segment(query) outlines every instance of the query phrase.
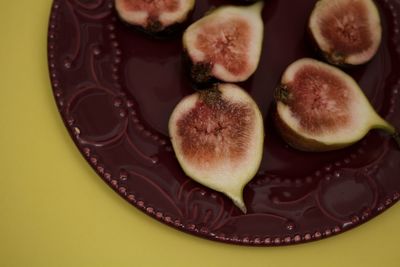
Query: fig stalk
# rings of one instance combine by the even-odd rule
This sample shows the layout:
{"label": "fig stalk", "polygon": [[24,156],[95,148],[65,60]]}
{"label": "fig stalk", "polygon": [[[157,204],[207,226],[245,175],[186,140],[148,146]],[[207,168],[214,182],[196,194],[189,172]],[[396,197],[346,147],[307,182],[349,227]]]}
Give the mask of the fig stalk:
{"label": "fig stalk", "polygon": [[278,86],[275,92],[275,99],[282,102],[283,103],[287,103],[289,96],[289,92],[287,86],[286,86],[282,84],[279,86]]}
{"label": "fig stalk", "polygon": [[382,120],[382,121],[380,124],[376,125],[376,128],[381,130],[385,132],[392,137],[399,147],[400,150],[400,132],[393,126],[384,120]]}
{"label": "fig stalk", "polygon": [[398,145],[400,149],[400,134],[397,130],[393,135],[392,133],[392,136]]}

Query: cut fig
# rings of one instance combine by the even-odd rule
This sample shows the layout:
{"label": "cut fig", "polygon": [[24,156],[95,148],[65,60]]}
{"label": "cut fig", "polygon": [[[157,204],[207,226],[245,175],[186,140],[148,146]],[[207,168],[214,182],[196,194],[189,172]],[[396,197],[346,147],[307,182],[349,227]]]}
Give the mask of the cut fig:
{"label": "cut fig", "polygon": [[372,0],[319,0],[316,4],[309,21],[309,29],[312,37],[318,47],[328,62],[335,65],[358,65],[368,62],[376,53],[380,45],[382,37],[382,30],[380,16],[376,6]]}
{"label": "cut fig", "polygon": [[182,24],[187,19],[195,4],[195,0],[115,0],[116,9],[121,19],[127,23],[141,28],[146,32],[153,34],[157,34],[172,28],[177,25]]}
{"label": "cut fig", "polygon": [[261,13],[263,6],[263,2],[259,2],[249,6],[225,6],[217,8],[204,17],[188,27],[183,36],[183,44],[187,55],[192,64],[191,71],[191,75],[194,81],[198,83],[205,83],[215,78],[222,81],[229,82],[238,82],[246,80],[254,73],[258,66],[262,48],[264,24],[261,17]]}
{"label": "cut fig", "polygon": [[371,105],[356,82],[348,75],[339,69],[330,65],[311,59],[305,58],[297,61],[290,65],[283,74],[281,84],[276,93],[277,106],[276,119],[276,124],[279,131],[288,144],[295,148],[305,151],[326,151],[339,149],[350,145],[360,140],[372,129],[382,129],[394,137],[399,144],[400,138],[394,127],[380,117]]}
{"label": "cut fig", "polygon": [[220,84],[211,89],[201,91],[186,97],[176,106],[169,120],[169,131],[176,157],[185,173],[194,180],[214,190],[224,193],[245,213],[246,209],[243,199],[243,188],[254,176],[259,168],[263,152],[264,132],[262,116],[257,105],[249,95],[241,88],[233,84]]}

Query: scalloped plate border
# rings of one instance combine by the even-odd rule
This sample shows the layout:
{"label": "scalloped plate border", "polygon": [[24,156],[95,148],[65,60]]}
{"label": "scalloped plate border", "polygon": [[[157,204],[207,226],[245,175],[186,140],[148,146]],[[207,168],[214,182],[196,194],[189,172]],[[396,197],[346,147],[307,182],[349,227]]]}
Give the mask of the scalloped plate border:
{"label": "scalloped plate border", "polygon": [[[150,206],[143,200],[136,200],[135,195],[128,193],[126,188],[119,185],[119,178],[113,177],[105,169],[96,157],[92,155],[90,148],[82,146],[79,137],[79,129],[75,128],[73,124],[62,110],[64,106],[62,87],[57,79],[58,75],[55,64],[55,55],[54,53],[57,24],[57,15],[61,0],[54,0],[52,5],[48,31],[48,64],[51,82],[56,102],[64,123],[70,135],[81,153],[89,164],[104,181],[116,192],[135,207],[151,217],[173,228],[208,239],[225,243],[252,246],[279,246],[303,243],[322,239],[347,231],[378,215],[397,202],[400,198],[400,192],[396,192],[381,203],[377,203],[375,210],[375,214],[371,212],[364,214],[360,217],[354,217],[347,227],[336,226],[331,229],[327,229],[310,233],[290,235],[283,237],[270,236],[272,237],[242,236],[233,235],[229,236],[222,233],[216,233],[200,228],[193,224],[189,225],[184,225],[180,220],[165,215],[160,211]],[[400,30],[398,21],[400,6],[400,0],[382,0],[381,2],[391,11],[394,19],[394,37],[391,41],[398,47],[397,52],[400,56]],[[114,55],[113,62],[119,63],[121,52],[118,48],[119,44],[115,39],[113,32],[115,28],[114,24],[109,24],[108,28],[114,51]],[[397,95],[400,90],[400,76],[393,90],[394,95]],[[104,0],[96,0],[90,7],[96,7],[102,4]],[[114,8],[111,0],[105,0],[110,11]],[[65,61],[65,68],[71,68],[71,62]],[[93,52],[95,55],[100,52],[94,48]],[[113,23],[116,21],[114,17]]]}

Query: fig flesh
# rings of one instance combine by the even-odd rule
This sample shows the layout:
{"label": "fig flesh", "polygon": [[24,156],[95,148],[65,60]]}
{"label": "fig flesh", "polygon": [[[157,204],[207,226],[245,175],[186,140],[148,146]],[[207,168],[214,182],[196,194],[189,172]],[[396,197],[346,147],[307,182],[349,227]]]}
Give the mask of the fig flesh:
{"label": "fig flesh", "polygon": [[173,147],[177,158],[182,168],[187,175],[204,186],[223,193],[233,200],[234,204],[245,213],[246,209],[243,199],[243,188],[254,176],[259,168],[263,152],[264,132],[262,116],[257,105],[249,95],[241,88],[233,84],[217,84],[211,89],[203,90],[186,97],[177,104],[169,120],[169,131]]}
{"label": "fig flesh", "polygon": [[127,23],[138,27],[151,34],[161,33],[170,29],[177,25],[182,24],[187,18],[193,9],[195,4],[195,0],[115,0],[116,9],[121,19]]}
{"label": "fig flesh", "polygon": [[319,0],[316,4],[309,20],[309,28],[312,38],[323,55],[329,63],[336,65],[357,65],[365,63],[372,59],[376,53],[380,45],[382,37],[382,31],[380,15],[376,6],[372,0]]}
{"label": "fig flesh", "polygon": [[360,140],[372,129],[382,129],[394,137],[398,143],[400,139],[394,127],[379,116],[353,78],[337,68],[313,59],[304,58],[293,63],[284,72],[281,83],[276,92],[277,108],[275,117],[277,128],[286,142],[293,147],[305,151],[326,151],[339,149],[350,145]]}
{"label": "fig flesh", "polygon": [[198,83],[205,83],[215,78],[221,81],[230,82],[239,82],[247,80],[257,69],[262,49],[263,35],[263,31],[264,25],[261,17],[261,13],[263,6],[263,2],[259,2],[249,6],[223,6],[214,10],[204,17],[188,27],[183,36],[183,43],[185,51],[191,63],[191,75],[194,81]]}

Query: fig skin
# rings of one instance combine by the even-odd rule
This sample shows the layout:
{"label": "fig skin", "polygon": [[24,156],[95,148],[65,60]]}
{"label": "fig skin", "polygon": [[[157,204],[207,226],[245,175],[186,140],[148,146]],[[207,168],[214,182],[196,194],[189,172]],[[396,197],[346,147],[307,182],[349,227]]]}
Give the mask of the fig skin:
{"label": "fig skin", "polygon": [[[321,0],[317,1],[309,19],[308,26],[308,34],[313,45],[320,54],[328,63],[341,67],[350,67],[368,63],[376,54],[380,46],[382,38],[382,30],[380,14],[375,3],[371,0],[357,0],[351,3],[349,0]],[[336,34],[335,38],[340,38],[335,41],[326,36],[328,34]],[[338,18],[333,15],[339,9],[345,9],[337,16],[342,16]],[[352,9],[346,6],[352,4],[359,5]],[[355,27],[357,23],[349,20],[358,20],[361,26]],[[336,18],[335,22],[327,23],[324,19],[328,21]],[[358,45],[350,45],[351,41],[358,42]],[[346,11],[350,13],[349,17],[343,16]],[[361,12],[361,14],[353,14],[350,12]],[[360,6],[362,10],[354,11]],[[365,21],[368,21],[368,27],[365,26]],[[339,36],[339,32],[347,33]],[[346,45],[344,39],[349,39]],[[332,30],[328,31],[328,27],[332,27]],[[340,28],[347,26],[347,29]],[[342,25],[337,25],[340,21]],[[349,29],[350,26],[354,28]],[[368,46],[363,48],[366,44]]]}
{"label": "fig skin", "polygon": [[340,146],[335,146],[325,145],[322,143],[307,137],[300,135],[288,125],[285,121],[280,118],[279,114],[276,110],[273,115],[275,126],[282,139],[291,147],[301,151],[310,152],[329,151],[338,149],[343,148]]}
{"label": "fig skin", "polygon": [[[382,130],[392,136],[400,147],[400,136],[394,127],[378,115],[356,82],[349,76],[337,68],[313,59],[303,58],[291,64],[286,70],[282,78],[282,83],[276,90],[275,98],[277,103],[274,118],[275,125],[283,140],[292,147],[301,151],[314,152],[321,152],[341,149],[349,146],[361,140],[370,130],[375,129]],[[347,86],[350,101],[349,105],[348,118],[353,118],[353,123],[361,121],[362,123],[358,125],[351,125],[344,126],[347,133],[346,138],[338,137],[331,133],[331,139],[317,135],[310,135],[303,127],[293,125],[287,121],[295,116],[290,106],[286,104],[288,99],[292,97],[290,85],[296,77],[297,72],[302,66],[315,66],[331,73],[344,81]],[[295,100],[296,101],[305,101],[300,99]],[[341,126],[338,118],[338,126]]]}
{"label": "fig skin", "polygon": [[151,18],[149,13],[145,22],[138,22],[134,19],[130,18],[132,11],[125,10],[124,3],[125,0],[115,0],[115,7],[118,15],[121,21],[128,26],[132,27],[137,30],[157,39],[166,39],[170,37],[174,37],[181,31],[188,26],[188,21],[192,14],[195,7],[195,0],[180,0],[186,4],[185,9],[182,15],[173,21],[169,21],[168,23],[163,23],[161,17],[162,13],[156,16]]}
{"label": "fig skin", "polygon": [[327,144],[323,143],[311,138],[308,138],[299,134],[286,123],[279,115],[277,111],[275,111],[274,118],[275,125],[282,138],[287,144],[296,149],[301,151],[308,152],[321,152],[338,150],[349,146],[353,144],[352,142],[344,143],[331,144]]}
{"label": "fig skin", "polygon": [[210,89],[197,92],[182,99],[177,105],[171,115],[169,122],[169,132],[173,148],[178,161],[186,175],[201,184],[228,196],[244,214],[247,210],[243,198],[243,190],[245,186],[256,174],[261,163],[264,145],[264,129],[262,115],[253,99],[242,89],[238,86],[233,84],[217,84]]}
{"label": "fig skin", "polygon": [[[187,28],[183,35],[183,44],[185,57],[189,62],[190,72],[192,80],[196,83],[203,84],[209,84],[216,81],[229,82],[241,82],[247,80],[257,69],[262,52],[263,34],[264,25],[262,19],[261,14],[264,4],[261,0],[256,3],[245,6],[221,6],[209,12],[202,18],[191,25]],[[227,27],[227,21],[231,21],[229,27]],[[204,40],[209,43],[204,46]],[[237,35],[230,35],[230,31]],[[219,26],[221,31],[217,32]]]}

